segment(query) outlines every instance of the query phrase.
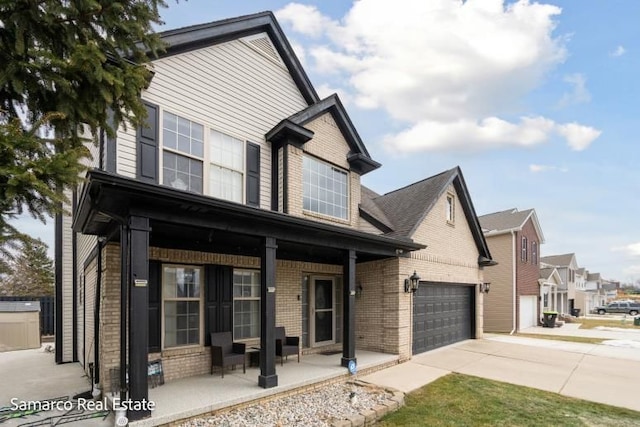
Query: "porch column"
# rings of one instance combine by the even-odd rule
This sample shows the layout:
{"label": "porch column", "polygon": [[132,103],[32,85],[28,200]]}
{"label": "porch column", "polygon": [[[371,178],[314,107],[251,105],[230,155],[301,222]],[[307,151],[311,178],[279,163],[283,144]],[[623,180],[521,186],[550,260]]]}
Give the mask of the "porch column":
{"label": "porch column", "polygon": [[262,244],[261,261],[261,289],[260,294],[261,298],[260,303],[261,312],[260,341],[260,365],[259,386],[265,388],[270,388],[278,385],[278,379],[276,374],[275,361],[275,317],[276,303],[275,299],[276,283],[276,239],[272,237],[265,237]]}
{"label": "porch column", "polygon": [[356,264],[356,255],[354,250],[350,249],[345,254],[343,269],[343,355],[341,361],[342,366],[347,367],[350,361],[356,361],[355,352],[355,286]]}
{"label": "porch column", "polygon": [[[148,288],[147,284],[149,273],[148,255],[149,251],[149,219],[145,217],[131,216],[129,220],[130,239],[129,244],[130,255],[129,282],[130,291],[129,322],[129,397],[133,402],[148,401]],[[150,411],[144,404],[144,409],[129,410],[127,417],[132,421],[141,419],[151,415]]]}

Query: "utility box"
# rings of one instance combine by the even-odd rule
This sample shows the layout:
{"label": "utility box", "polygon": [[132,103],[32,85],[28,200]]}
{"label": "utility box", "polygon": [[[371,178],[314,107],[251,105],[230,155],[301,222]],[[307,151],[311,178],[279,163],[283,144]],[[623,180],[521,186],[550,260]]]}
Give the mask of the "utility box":
{"label": "utility box", "polygon": [[28,349],[39,348],[41,344],[40,337],[40,301],[0,301],[0,352]]}

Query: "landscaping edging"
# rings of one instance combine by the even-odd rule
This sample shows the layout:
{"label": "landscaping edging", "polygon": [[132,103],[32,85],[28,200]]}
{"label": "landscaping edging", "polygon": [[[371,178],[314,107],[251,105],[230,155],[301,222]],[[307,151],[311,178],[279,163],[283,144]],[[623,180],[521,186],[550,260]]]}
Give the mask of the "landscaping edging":
{"label": "landscaping edging", "polygon": [[[336,420],[331,423],[331,427],[355,427],[375,425],[377,421],[384,417],[387,414],[395,411],[404,405],[405,394],[400,391],[392,389],[385,389],[386,392],[392,393],[392,397],[386,400],[381,404],[369,409],[362,410],[359,414],[353,415],[341,420]],[[365,386],[370,384],[358,381],[355,383]]]}

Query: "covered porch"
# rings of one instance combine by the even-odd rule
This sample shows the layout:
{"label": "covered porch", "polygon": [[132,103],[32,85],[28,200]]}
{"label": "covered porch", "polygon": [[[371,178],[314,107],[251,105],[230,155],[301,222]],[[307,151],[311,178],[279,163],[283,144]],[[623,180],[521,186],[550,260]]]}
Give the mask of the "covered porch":
{"label": "covered porch", "polygon": [[226,408],[243,404],[297,390],[303,392],[309,385],[355,378],[398,363],[398,356],[381,353],[358,350],[358,372],[355,377],[350,376],[347,370],[340,366],[341,354],[313,354],[304,356],[299,364],[294,360],[290,360],[282,366],[277,365],[278,387],[265,389],[258,385],[259,367],[247,367],[247,371],[244,375],[241,368],[230,371],[222,378],[218,375],[202,375],[179,379],[149,390],[149,399],[157,404],[150,417],[129,424],[137,427],[162,425],[168,423],[200,415],[205,415]]}
{"label": "covered porch", "polygon": [[[234,267],[258,271],[259,332],[254,335],[260,354],[260,367],[241,375],[238,399],[251,400],[272,393],[264,391],[251,396],[257,391],[274,388],[274,393],[306,383],[322,381],[325,375],[345,375],[348,363],[356,361],[356,264],[396,258],[423,247],[412,242],[365,233],[346,227],[237,204],[97,171],[90,171],[74,220],[74,231],[102,236],[98,251],[106,244],[110,256],[104,274],[109,277],[102,292],[119,297],[119,340],[111,334],[112,361],[119,359],[119,367],[128,366],[128,386],[120,389],[119,398],[136,401],[155,400],[153,393],[165,393],[148,387],[147,362],[159,357],[179,369],[188,364],[191,368],[157,390],[163,390],[181,378],[206,373],[209,369],[209,332],[233,331],[235,319],[232,302]],[[288,368],[300,374],[287,379],[284,369],[276,371],[275,327],[284,324],[297,335],[304,335],[304,323],[300,320],[305,298],[299,284],[315,277],[308,270],[325,272],[340,280],[340,286],[335,286],[339,307],[334,309],[332,330],[326,345],[340,354],[331,358],[324,355],[305,355],[298,368]],[[185,348],[167,348],[164,330],[163,299],[155,293],[163,291],[162,270],[152,268],[153,263],[164,265],[199,265],[204,292],[200,293],[199,342]],[[152,416],[151,412],[129,410],[128,417],[132,422]],[[107,375],[104,361],[96,360],[98,379]],[[218,401],[213,396],[207,405],[234,406],[233,400]],[[225,392],[216,395],[232,397],[227,388],[232,382],[221,382]],[[95,345],[104,360],[105,343]],[[120,368],[120,384],[127,384],[124,370]],[[319,375],[305,379],[305,368]],[[161,403],[156,401],[158,414],[162,414]],[[194,394],[191,390],[186,397],[191,400]],[[364,361],[357,359],[360,370]],[[207,374],[208,382],[216,379]]]}

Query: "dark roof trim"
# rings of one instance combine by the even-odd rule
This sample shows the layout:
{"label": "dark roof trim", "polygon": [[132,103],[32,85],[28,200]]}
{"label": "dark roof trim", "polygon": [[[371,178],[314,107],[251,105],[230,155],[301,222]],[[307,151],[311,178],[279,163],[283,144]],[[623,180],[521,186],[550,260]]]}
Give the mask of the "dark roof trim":
{"label": "dark roof trim", "polygon": [[384,233],[388,233],[393,231],[393,229],[392,229],[374,217],[360,206],[359,207],[359,212],[361,217],[365,220]]}
{"label": "dark roof trim", "polygon": [[[212,226],[214,224],[221,226],[220,218],[225,218],[224,228],[228,231],[257,235],[271,235],[279,233],[277,238],[303,243],[321,242],[329,247],[340,247],[344,246],[359,247],[363,250],[399,256],[426,247],[407,239],[401,239],[371,234],[356,230],[235,203],[183,191],[160,185],[142,182],[94,169],[88,172],[77,212],[73,220],[72,230],[89,234],[100,234],[103,228],[109,225],[103,221],[104,214],[121,219],[133,211],[146,213],[162,220],[190,221],[194,225]],[[169,210],[154,210],[153,203],[160,204]],[[185,212],[189,212],[190,216],[186,219]],[[216,215],[210,215],[213,210]]]}
{"label": "dark roof trim", "polygon": [[321,115],[330,111],[334,119],[354,152],[363,154],[370,158],[370,156],[355,127],[351,121],[346,111],[337,94],[332,94],[326,98],[317,102],[305,109],[289,117],[292,122],[302,125],[304,125]]}
{"label": "dark roof trim", "polygon": [[288,119],[284,119],[279,123],[265,135],[266,140],[271,142],[278,146],[288,142],[296,146],[300,147],[312,138],[315,133],[302,126],[292,122]]}
{"label": "dark roof trim", "polygon": [[365,174],[379,168],[381,164],[373,160],[369,157],[361,153],[352,153],[348,155],[347,160],[349,162],[351,169],[355,171],[361,175]]}
{"label": "dark roof trim", "polygon": [[265,32],[269,35],[274,46],[278,52],[307,103],[312,104],[318,102],[319,98],[309,79],[272,12],[268,11],[260,13],[238,17],[166,31],[159,33],[162,40],[168,45],[164,53],[159,54],[159,57],[165,57],[198,49],[259,33]]}

